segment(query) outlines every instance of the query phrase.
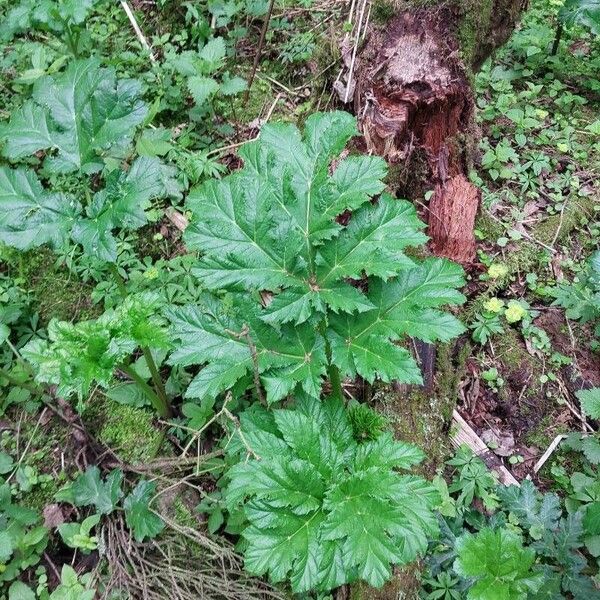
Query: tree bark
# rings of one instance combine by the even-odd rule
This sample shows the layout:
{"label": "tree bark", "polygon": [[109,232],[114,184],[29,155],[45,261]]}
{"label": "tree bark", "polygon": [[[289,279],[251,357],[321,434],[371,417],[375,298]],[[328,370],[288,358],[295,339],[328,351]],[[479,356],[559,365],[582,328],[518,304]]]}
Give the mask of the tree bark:
{"label": "tree bark", "polygon": [[391,183],[399,194],[414,200],[422,199],[426,191],[434,191],[428,206],[428,229],[433,253],[465,264],[475,259],[474,224],[481,193],[468,179],[477,131],[474,119],[474,96],[472,86],[472,75],[492,52],[508,39],[524,6],[524,0],[442,0],[427,3],[427,7],[417,8],[404,1],[386,4],[393,14],[386,22],[373,25],[357,62],[354,101],[360,124],[369,151],[387,159],[396,175]]}

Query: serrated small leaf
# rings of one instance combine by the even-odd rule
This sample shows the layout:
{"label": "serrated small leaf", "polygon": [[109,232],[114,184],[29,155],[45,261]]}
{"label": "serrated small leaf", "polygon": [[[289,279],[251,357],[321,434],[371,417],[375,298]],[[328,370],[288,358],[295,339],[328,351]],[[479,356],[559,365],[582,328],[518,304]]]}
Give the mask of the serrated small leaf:
{"label": "serrated small leaf", "polygon": [[123,503],[126,523],[132,530],[135,538],[137,542],[141,543],[147,538],[151,539],[155,537],[163,530],[165,525],[161,518],[150,509],[149,505],[156,491],[156,483],[143,480],[141,480],[130,494],[125,499]]}
{"label": "serrated small leaf", "polygon": [[116,507],[123,494],[121,487],[123,479],[123,475],[122,471],[115,469],[102,481],[98,467],[90,467],[73,482],[70,487],[70,492],[76,506],[88,506],[93,505],[100,514],[110,514]]}
{"label": "serrated small leaf", "polygon": [[210,73],[218,69],[222,64],[226,54],[226,48],[224,39],[221,37],[214,37],[208,41],[202,49],[199,54],[200,59],[205,63],[206,72]]}
{"label": "serrated small leaf", "polygon": [[202,105],[214,95],[219,89],[219,84],[215,79],[203,76],[193,76],[188,78],[187,85],[196,105]]}
{"label": "serrated small leaf", "polygon": [[226,96],[234,95],[246,90],[247,88],[247,81],[239,77],[234,77],[230,78],[224,78],[220,86],[220,92]]}
{"label": "serrated small leaf", "polygon": [[12,538],[8,531],[2,531],[0,534],[0,563],[8,563],[9,560],[13,552],[13,547]]}
{"label": "serrated small leaf", "polygon": [[598,388],[593,388],[585,390],[581,390],[576,393],[577,396],[580,401],[582,409],[585,415],[593,419],[600,420],[600,387]]}
{"label": "serrated small leaf", "polygon": [[14,581],[10,586],[8,590],[8,600],[35,600],[36,596],[34,592],[25,584],[19,581]]}
{"label": "serrated small leaf", "polygon": [[171,143],[171,131],[161,128],[155,129],[147,129],[143,131],[136,144],[136,151],[142,156],[163,156],[169,152],[173,147]]}

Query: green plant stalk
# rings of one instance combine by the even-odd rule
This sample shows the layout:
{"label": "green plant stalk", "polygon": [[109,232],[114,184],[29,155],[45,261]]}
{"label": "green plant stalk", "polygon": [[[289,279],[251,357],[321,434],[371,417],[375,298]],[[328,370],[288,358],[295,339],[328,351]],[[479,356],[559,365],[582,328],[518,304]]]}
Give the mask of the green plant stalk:
{"label": "green plant stalk", "polygon": [[125,282],[123,278],[119,272],[117,267],[115,263],[109,263],[109,269],[118,288],[120,293],[123,298],[127,297],[128,293]]}
{"label": "green plant stalk", "polygon": [[330,380],[333,396],[343,400],[343,392],[341,384],[341,380],[339,370],[337,366],[330,361],[328,368],[328,375]]}
{"label": "green plant stalk", "polygon": [[[147,346],[141,348],[153,382],[155,395],[160,399],[160,405],[165,407],[164,413],[159,411],[162,417],[167,418],[171,416],[171,407],[159,372],[150,350]],[[125,282],[119,272],[116,264],[110,263],[109,267],[121,294],[125,298],[128,294]],[[144,384],[150,389],[150,385]]]}
{"label": "green plant stalk", "polygon": [[170,405],[162,379],[150,350],[148,347],[142,347],[142,351],[147,365],[150,371],[153,383],[157,394],[161,399],[162,403],[166,406],[166,415],[161,416],[167,417],[171,417],[171,410]]}
{"label": "green plant stalk", "polygon": [[154,389],[129,365],[121,364],[118,368],[135,382],[144,392],[148,397],[151,403],[154,408],[162,418],[168,418],[170,415],[170,408],[168,403],[156,393]]}
{"label": "green plant stalk", "polygon": [[325,349],[328,365],[327,370],[332,390],[332,395],[337,398],[343,401],[343,390],[342,390],[340,373],[338,368],[332,361],[332,354],[329,342],[326,335],[326,324],[323,320],[319,325],[319,329],[325,341]]}

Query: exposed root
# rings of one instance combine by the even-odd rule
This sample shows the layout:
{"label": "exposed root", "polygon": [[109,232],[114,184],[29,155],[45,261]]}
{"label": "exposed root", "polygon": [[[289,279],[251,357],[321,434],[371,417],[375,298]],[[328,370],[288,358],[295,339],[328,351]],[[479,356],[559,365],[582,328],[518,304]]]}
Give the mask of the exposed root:
{"label": "exposed root", "polygon": [[191,528],[178,526],[167,519],[167,524],[170,530],[158,540],[135,543],[120,514],[107,519],[102,531],[102,544],[104,557],[107,562],[109,577],[103,588],[100,598],[106,600],[118,595],[129,600],[218,600],[254,600],[265,599],[284,600],[287,596],[262,581],[251,577],[243,571],[241,558],[234,552],[233,547],[224,540],[217,544],[210,538]]}

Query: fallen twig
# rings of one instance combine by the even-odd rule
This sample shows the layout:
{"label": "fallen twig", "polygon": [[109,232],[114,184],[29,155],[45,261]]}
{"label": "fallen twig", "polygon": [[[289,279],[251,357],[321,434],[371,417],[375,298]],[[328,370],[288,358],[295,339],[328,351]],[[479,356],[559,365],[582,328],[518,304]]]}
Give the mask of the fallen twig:
{"label": "fallen twig", "polygon": [[157,60],[150,45],[147,40],[142,31],[138,23],[134,14],[126,0],[120,0],[122,6],[139,40],[143,47],[148,53],[150,59],[152,63],[156,63]]}

